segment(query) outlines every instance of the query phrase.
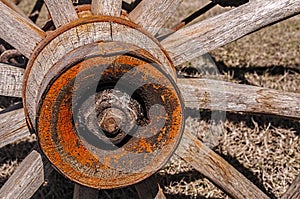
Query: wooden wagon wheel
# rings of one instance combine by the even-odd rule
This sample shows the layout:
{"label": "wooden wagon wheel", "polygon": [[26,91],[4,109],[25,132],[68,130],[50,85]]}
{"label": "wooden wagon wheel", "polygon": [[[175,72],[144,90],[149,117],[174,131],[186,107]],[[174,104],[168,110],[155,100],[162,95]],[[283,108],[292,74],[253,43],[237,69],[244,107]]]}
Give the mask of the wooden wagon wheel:
{"label": "wooden wagon wheel", "polygon": [[[93,0],[90,8],[79,9],[76,11],[71,1],[44,0],[56,30],[45,32],[33,23],[13,5],[2,0],[0,6],[1,37],[30,60],[25,70],[0,63],[0,95],[22,97],[24,108],[6,113],[0,115],[0,148],[29,134],[28,128],[38,134],[40,150],[34,150],[27,156],[15,172],[0,190],[0,198],[30,198],[41,185],[50,169],[49,162],[61,173],[79,184],[96,189],[122,187],[139,182],[159,170],[174,152],[222,189],[233,198],[269,198],[265,194],[224,160],[198,140],[192,133],[184,130],[184,107],[271,114],[296,119],[300,119],[300,95],[295,93],[281,92],[275,90],[211,80],[177,78],[174,66],[178,65],[266,26],[300,13],[300,0],[279,0],[253,1],[220,15],[180,29],[175,32],[157,40],[155,36],[168,18],[174,13],[182,0],[145,0],[138,4],[130,13],[121,15],[122,0]],[[75,187],[76,198],[80,195],[90,198],[88,188],[79,185]],[[219,90],[212,85],[223,84],[225,89]],[[144,191],[142,183],[136,187],[140,193]],[[215,99],[211,100],[210,92],[216,93]],[[228,103],[221,103],[225,97]]]}

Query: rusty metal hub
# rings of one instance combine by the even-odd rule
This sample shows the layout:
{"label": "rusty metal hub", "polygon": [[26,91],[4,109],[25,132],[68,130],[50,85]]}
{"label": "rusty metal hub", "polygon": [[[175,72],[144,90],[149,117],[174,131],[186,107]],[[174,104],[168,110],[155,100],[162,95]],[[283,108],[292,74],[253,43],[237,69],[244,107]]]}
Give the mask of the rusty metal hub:
{"label": "rusty metal hub", "polygon": [[37,133],[42,151],[57,170],[67,177],[76,182],[94,188],[112,188],[126,186],[141,181],[157,171],[166,163],[176,148],[182,135],[184,117],[183,112],[183,104],[176,83],[173,65],[167,54],[156,40],[138,26],[124,19],[109,17],[86,17],[75,22],[64,26],[51,33],[36,49],[29,62],[25,75],[24,102],[27,121],[32,131]]}

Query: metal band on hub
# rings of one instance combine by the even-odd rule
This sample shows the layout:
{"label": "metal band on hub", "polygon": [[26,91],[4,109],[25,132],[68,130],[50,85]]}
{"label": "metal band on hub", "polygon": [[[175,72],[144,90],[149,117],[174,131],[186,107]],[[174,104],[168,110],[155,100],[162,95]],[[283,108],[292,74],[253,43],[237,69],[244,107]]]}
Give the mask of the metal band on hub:
{"label": "metal band on hub", "polygon": [[112,188],[126,186],[142,180],[159,170],[167,161],[179,143],[183,127],[183,110],[182,101],[175,83],[174,72],[168,56],[155,39],[151,38],[136,25],[118,18],[92,17],[61,28],[48,37],[37,49],[30,61],[25,78],[24,102],[28,122],[33,130],[37,133],[42,151],[57,170],[75,182],[94,188]]}

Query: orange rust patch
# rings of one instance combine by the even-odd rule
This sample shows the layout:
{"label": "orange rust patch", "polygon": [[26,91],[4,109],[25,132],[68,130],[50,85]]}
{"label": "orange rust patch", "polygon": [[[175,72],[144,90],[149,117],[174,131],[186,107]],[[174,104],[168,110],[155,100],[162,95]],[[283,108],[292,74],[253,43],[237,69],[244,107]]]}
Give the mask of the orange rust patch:
{"label": "orange rust patch", "polygon": [[[75,131],[78,127],[74,126],[72,122],[72,89],[65,93],[58,107],[57,102],[58,97],[62,91],[80,72],[99,65],[111,63],[109,58],[100,56],[86,59],[67,68],[64,68],[66,71],[56,78],[51,84],[46,93],[41,105],[38,123],[38,134],[41,147],[44,153],[55,166],[65,175],[72,180],[84,185],[96,188],[112,188],[119,187],[135,183],[142,180],[155,172],[166,162],[172,153],[171,149],[175,149],[181,136],[183,125],[183,118],[181,101],[178,92],[170,80],[166,78],[161,71],[143,60],[141,60],[128,54],[119,56],[112,60],[117,65],[127,65],[137,68],[138,73],[143,74],[142,78],[148,79],[150,78],[155,79],[163,85],[161,86],[153,84],[151,89],[154,91],[153,95],[157,94],[163,90],[166,92],[156,98],[161,99],[172,106],[172,112],[165,115],[171,118],[171,128],[163,129],[154,141],[143,138],[141,138],[133,145],[129,151],[124,150],[124,152],[110,156],[101,157],[84,145],[82,141]],[[162,148],[159,156],[153,158],[153,165],[146,165],[142,173],[119,173],[110,167],[115,163],[130,165],[135,164],[134,160],[130,159],[128,164],[125,164],[127,160],[123,160],[127,152],[136,153],[145,153],[145,157],[154,152],[158,146],[158,142]],[[112,67],[104,71],[103,76],[114,76],[118,73],[126,73],[129,69],[125,68]],[[144,52],[144,50],[139,49],[134,51],[138,56],[141,52],[144,59],[151,59],[154,63],[158,63],[152,56]],[[99,74],[89,74],[89,76],[84,76],[82,80],[92,78]],[[109,175],[105,176],[106,171],[114,173],[114,178]],[[58,141],[55,142],[53,136],[54,130],[57,135]],[[98,171],[101,173],[102,177],[95,177]],[[55,115],[54,110],[59,114]],[[55,116],[58,120],[54,120]]]}

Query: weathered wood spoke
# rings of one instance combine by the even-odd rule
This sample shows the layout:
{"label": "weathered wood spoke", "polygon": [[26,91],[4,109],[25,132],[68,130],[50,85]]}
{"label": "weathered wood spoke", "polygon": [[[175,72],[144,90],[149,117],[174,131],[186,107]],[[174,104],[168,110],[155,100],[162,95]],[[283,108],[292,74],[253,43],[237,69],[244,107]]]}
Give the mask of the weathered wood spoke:
{"label": "weathered wood spoke", "polygon": [[105,15],[119,17],[121,14],[122,0],[93,0],[92,3],[92,13],[95,15]]}
{"label": "weathered wood spoke", "polygon": [[259,189],[233,167],[222,158],[214,152],[209,148],[204,145],[197,137],[187,131],[185,131],[182,139],[175,153],[186,161],[190,164],[197,170],[218,186],[228,194],[234,198],[245,199],[243,198],[252,199],[265,199],[269,198]]}
{"label": "weathered wood spoke", "polygon": [[44,173],[45,175],[44,169],[48,163],[43,163],[41,155],[36,151],[34,150],[25,158],[13,174],[3,186],[0,190],[0,198],[12,199],[19,198],[30,198],[38,189],[42,185],[44,181]]}
{"label": "weathered wood spoke", "polygon": [[[168,36],[160,43],[154,38],[169,17],[175,12],[182,0],[143,0],[129,13],[128,18],[121,14],[122,0],[92,0],[91,6],[83,6],[77,10],[81,19],[79,19],[71,0],[44,0],[56,28],[60,28],[47,34],[30,21],[18,7],[7,0],[0,0],[0,37],[9,43],[21,53],[30,58],[26,73],[24,89],[22,84],[24,69],[0,63],[0,95],[17,97],[21,97],[24,90],[24,107],[27,123],[37,134],[42,152],[63,175],[80,184],[75,184],[73,198],[98,198],[98,189],[123,187],[147,179],[135,185],[140,198],[165,198],[154,176],[147,178],[161,168],[176,149],[184,129],[184,105],[189,108],[271,114],[291,118],[300,119],[300,94],[214,80],[194,79],[176,79],[176,73],[172,61],[178,65],[266,26],[294,15],[300,13],[300,0],[272,0],[260,1],[256,0],[225,13],[184,28]],[[232,166],[205,145],[192,133],[185,131],[182,139],[175,153],[189,163],[197,170],[234,198],[269,198],[265,194]],[[30,198],[41,185],[50,170],[50,163],[34,149],[24,160],[11,177],[0,190],[0,198]],[[0,114],[0,148],[30,135],[22,109]],[[299,186],[299,176],[289,190],[296,190]],[[296,196],[300,193],[296,191],[291,194],[286,194],[283,198]],[[175,83],[176,81],[184,99],[183,101]],[[176,29],[183,26],[190,18],[181,23]],[[205,10],[214,6],[210,4]],[[92,13],[86,10],[91,8]],[[146,31],[141,30],[141,25]]]}
{"label": "weathered wood spoke", "polygon": [[176,10],[179,5],[182,1],[183,0],[163,0],[165,1],[159,0],[145,0],[138,4],[138,5],[131,13],[130,11],[129,17],[131,20],[145,28],[148,31],[154,35],[157,33],[167,20]]}
{"label": "weathered wood spoke", "polygon": [[246,4],[224,13],[184,28],[176,32],[164,40],[162,41],[162,45],[166,48],[173,60],[175,65],[178,65],[191,60],[218,47],[236,40],[261,28],[281,20],[300,13],[300,0],[275,0],[259,1],[253,0]]}
{"label": "weathered wood spoke", "polygon": [[25,56],[29,58],[34,49],[38,42],[39,42],[45,37],[45,33],[39,28],[35,25],[29,21],[29,19],[24,17],[10,8],[2,2],[0,2],[0,22],[1,26],[0,31],[0,37],[10,44],[18,50]]}
{"label": "weathered wood spoke", "polygon": [[6,145],[11,144],[17,141],[30,135],[30,133],[26,124],[24,113],[23,109],[20,109],[13,111],[2,114],[0,114],[0,122],[1,120],[0,127],[0,148]]}
{"label": "weathered wood spoke", "polygon": [[[10,0],[1,0],[1,2],[2,2],[13,10],[21,15],[25,18],[27,18],[26,14],[15,4]],[[32,20],[27,20],[30,21]]]}
{"label": "weathered wood spoke", "polygon": [[0,63],[0,95],[6,96],[17,97],[21,97],[22,95],[22,91],[23,79],[24,69],[16,67],[6,64]]}
{"label": "weathered wood spoke", "polygon": [[178,79],[178,85],[182,93],[185,100],[185,105],[190,108],[201,109],[199,108],[207,109],[229,111],[236,111],[256,113],[263,113],[300,119],[300,94],[298,93],[285,92],[272,89],[226,82],[222,81],[205,79]]}
{"label": "weathered wood spoke", "polygon": [[75,20],[79,18],[78,17],[74,7],[71,0],[45,0],[45,3],[53,21],[56,28]]}
{"label": "weathered wood spoke", "polygon": [[75,183],[74,188],[73,199],[98,199],[99,191],[99,190],[83,186]]}

